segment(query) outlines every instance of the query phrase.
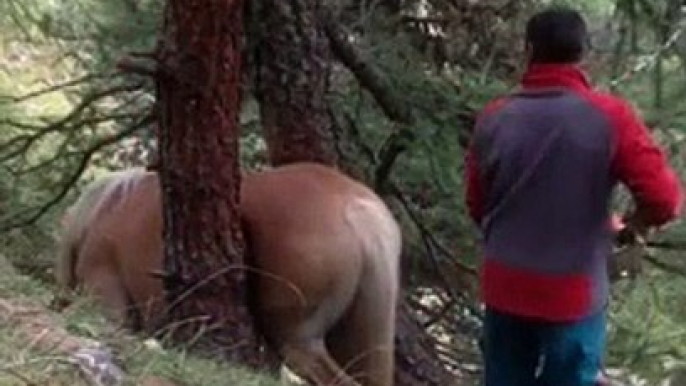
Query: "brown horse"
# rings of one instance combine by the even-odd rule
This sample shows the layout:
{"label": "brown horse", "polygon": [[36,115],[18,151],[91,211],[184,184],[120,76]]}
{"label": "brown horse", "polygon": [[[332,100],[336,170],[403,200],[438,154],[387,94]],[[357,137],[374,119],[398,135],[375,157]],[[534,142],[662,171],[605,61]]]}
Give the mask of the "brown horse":
{"label": "brown horse", "polygon": [[[330,168],[314,164],[301,163],[243,175],[240,210],[255,270],[265,273],[255,276],[254,294],[257,323],[269,326],[262,331],[278,350],[288,367],[303,378],[318,385],[356,385],[387,386],[392,384],[395,320],[401,246],[401,232],[393,216],[381,199],[367,187]],[[163,301],[161,282],[149,274],[162,268],[163,251],[160,185],[157,173],[133,169],[115,173],[92,184],[66,213],[60,240],[61,252],[56,264],[56,275],[59,283],[68,290],[81,286],[99,302],[110,316],[123,323],[131,320],[127,309],[134,309],[144,326],[153,323],[152,315],[159,315]]]}

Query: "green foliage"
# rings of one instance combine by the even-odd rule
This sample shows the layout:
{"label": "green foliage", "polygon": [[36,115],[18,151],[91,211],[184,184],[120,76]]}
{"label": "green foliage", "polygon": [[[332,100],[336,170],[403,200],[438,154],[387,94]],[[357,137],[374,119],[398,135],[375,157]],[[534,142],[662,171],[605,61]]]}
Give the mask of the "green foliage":
{"label": "green foliage", "polygon": [[[114,2],[82,1],[66,2],[30,1],[3,1],[0,23],[4,27],[0,36],[0,156],[3,176],[0,192],[6,195],[5,206],[0,213],[0,229],[5,230],[18,225],[32,224],[73,192],[71,188],[85,172],[86,180],[104,169],[114,167],[113,159],[121,158],[121,152],[130,152],[132,148],[112,148],[119,137],[130,136],[134,130],[150,129],[148,119],[151,103],[148,83],[140,79],[122,77],[114,72],[115,60],[126,52],[149,50],[153,47],[161,1]],[[138,142],[145,142],[150,136],[142,132]]]}
{"label": "green foliage", "polygon": [[615,295],[612,317],[610,323],[609,362],[610,366],[630,369],[648,380],[649,384],[658,384],[670,370],[686,363],[686,329],[682,322],[686,316],[686,307],[681,296],[686,290],[686,278],[657,272],[634,282],[620,283],[614,291]]}

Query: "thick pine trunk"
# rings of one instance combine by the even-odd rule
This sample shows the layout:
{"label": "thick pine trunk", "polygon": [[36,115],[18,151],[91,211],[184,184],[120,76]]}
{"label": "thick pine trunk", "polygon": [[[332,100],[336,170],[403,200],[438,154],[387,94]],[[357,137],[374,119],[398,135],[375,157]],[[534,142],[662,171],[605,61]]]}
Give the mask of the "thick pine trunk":
{"label": "thick pine trunk", "polygon": [[263,359],[247,305],[243,256],[244,244],[238,214],[240,176],[238,152],[239,129],[237,116],[239,107],[240,45],[242,34],[242,0],[169,0],[166,8],[164,34],[159,51],[158,98],[160,113],[160,157],[164,212],[165,269],[164,285],[170,305],[169,318],[176,326],[173,334],[177,341],[188,342],[200,332],[201,347],[219,351],[225,357],[248,365],[263,365]]}
{"label": "thick pine trunk", "polygon": [[320,26],[319,14],[322,6],[318,0],[259,0],[253,15],[254,21],[259,23],[259,39],[257,46],[256,92],[260,105],[260,111],[264,135],[268,144],[269,160],[272,165],[288,164],[297,161],[312,161],[335,165],[337,157],[332,136],[332,120],[328,113],[327,94],[330,59],[328,40]]}

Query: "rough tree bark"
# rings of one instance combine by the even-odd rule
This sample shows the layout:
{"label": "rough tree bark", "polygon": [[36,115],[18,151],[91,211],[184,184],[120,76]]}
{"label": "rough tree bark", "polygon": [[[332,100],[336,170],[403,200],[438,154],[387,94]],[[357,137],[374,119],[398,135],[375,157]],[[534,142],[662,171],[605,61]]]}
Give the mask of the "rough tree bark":
{"label": "rough tree bark", "polygon": [[187,342],[198,338],[202,348],[247,365],[263,366],[265,358],[251,319],[246,300],[243,258],[244,243],[237,211],[240,177],[238,150],[239,129],[237,116],[239,107],[240,48],[242,36],[243,0],[168,0],[165,12],[164,33],[159,46],[157,84],[160,131],[160,163],[164,210],[165,271],[163,281],[169,303],[168,318],[177,326],[172,334],[178,341]]}
{"label": "rough tree bark", "polygon": [[[341,165],[332,141],[334,128],[326,98],[328,73],[330,69],[331,48],[325,34],[324,25],[326,18],[320,17],[321,6],[318,0],[261,0],[262,12],[256,12],[261,30],[261,39],[257,45],[259,69],[258,90],[265,136],[270,155],[270,162],[275,165],[301,161],[314,161],[333,166],[339,166],[346,171],[349,165]],[[395,385],[400,386],[411,386],[418,385],[439,386],[455,384],[454,375],[450,374],[436,355],[433,340],[413,317],[411,307],[402,300],[399,305],[396,340],[396,366]],[[403,106],[393,102],[390,96],[384,107],[398,112],[395,118],[411,120]],[[380,88],[384,88],[378,77],[374,79]],[[370,72],[371,78],[376,75]]]}
{"label": "rough tree bark", "polygon": [[332,122],[327,109],[326,94],[328,86],[330,54],[327,38],[320,27],[321,3],[315,0],[263,0],[256,2],[253,17],[259,24],[256,57],[256,95],[259,102],[264,135],[268,145],[270,164],[279,165],[299,161],[310,161],[336,165],[337,155],[332,138]]}

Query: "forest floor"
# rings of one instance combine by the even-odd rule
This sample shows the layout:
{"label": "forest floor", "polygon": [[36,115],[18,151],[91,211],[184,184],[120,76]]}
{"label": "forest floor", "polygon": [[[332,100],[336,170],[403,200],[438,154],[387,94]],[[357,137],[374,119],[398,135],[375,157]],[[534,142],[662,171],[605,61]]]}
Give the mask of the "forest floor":
{"label": "forest floor", "polygon": [[267,377],[211,360],[197,358],[186,352],[162,348],[156,341],[133,336],[115,328],[102,317],[86,299],[79,300],[61,313],[52,312],[48,307],[54,292],[53,288],[18,273],[6,259],[0,257],[0,386],[79,386],[84,385],[111,386],[115,385],[166,386],[242,385],[251,386],[274,386],[286,384]]}
{"label": "forest floor", "polygon": [[[60,313],[53,311],[49,307],[56,288],[46,280],[20,273],[8,260],[0,255],[0,386],[122,386],[126,385],[147,386],[208,386],[213,385],[284,386],[288,383],[219,362],[197,357],[185,351],[165,347],[155,340],[130,334],[111,325],[88,299],[81,298]],[[631,285],[620,285],[618,292],[641,298],[615,302],[615,313],[610,330],[615,330],[619,327],[637,329],[636,323],[643,324],[633,316],[640,312],[632,308],[637,307],[646,312],[645,304],[652,298],[642,299],[650,292],[640,287],[630,292]],[[616,369],[610,370],[613,379],[624,379],[612,385],[633,386],[686,386],[686,370],[662,375],[657,382],[648,382]],[[117,383],[111,379],[95,380],[94,361],[109,365],[102,367],[122,379]],[[632,368],[617,363],[610,367]],[[612,339],[615,349],[622,341]],[[682,330],[672,327],[674,335]],[[645,335],[637,333],[637,338]],[[675,346],[681,346],[678,340]]]}

